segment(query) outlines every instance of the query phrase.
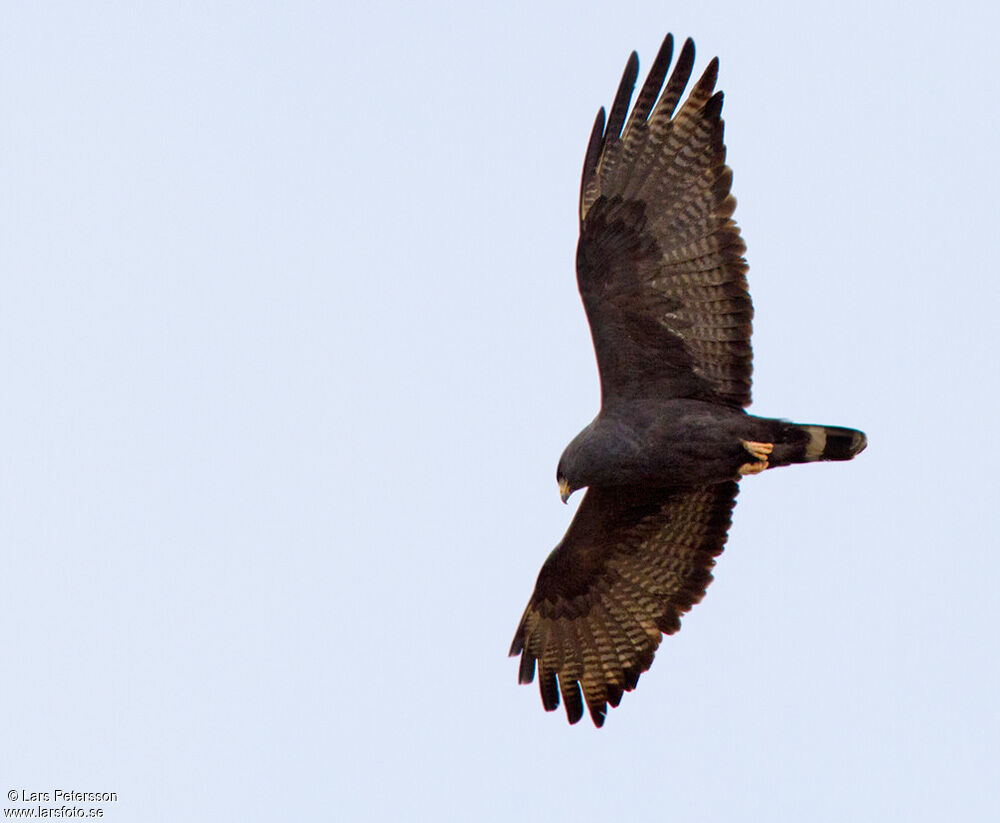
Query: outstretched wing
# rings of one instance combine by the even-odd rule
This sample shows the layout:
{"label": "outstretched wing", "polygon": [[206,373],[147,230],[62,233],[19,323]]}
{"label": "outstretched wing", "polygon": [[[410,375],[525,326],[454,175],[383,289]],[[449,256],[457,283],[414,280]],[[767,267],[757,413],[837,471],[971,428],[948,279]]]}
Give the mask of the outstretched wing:
{"label": "outstretched wing", "polygon": [[736,199],[730,194],[732,173],[725,163],[721,92],[714,92],[719,62],[714,58],[678,110],[694,61],[694,42],[686,40],[670,78],[664,83],[673,50],[673,36],[667,35],[629,117],[625,120],[638,70],[637,54],[631,54],[606,124],[602,108],[592,131],[584,164],[580,202],[581,233],[577,255],[578,284],[590,324],[600,372],[603,402],[649,395],[704,399],[740,407],[750,404],[752,304],[747,290],[745,246],[732,218]]}
{"label": "outstretched wing", "polygon": [[608,703],[617,707],[624,691],[634,690],[641,673],[649,668],[663,633],[671,634],[680,628],[680,617],[701,599],[712,578],[711,570],[724,545],[738,488],[735,482],[648,492],[635,487],[589,488],[564,538],[546,560],[511,646],[510,656],[520,655],[519,683],[532,682],[537,661],[542,702],[548,712],[558,707],[560,689],[570,724],[582,717],[584,698],[596,727],[603,725]]}

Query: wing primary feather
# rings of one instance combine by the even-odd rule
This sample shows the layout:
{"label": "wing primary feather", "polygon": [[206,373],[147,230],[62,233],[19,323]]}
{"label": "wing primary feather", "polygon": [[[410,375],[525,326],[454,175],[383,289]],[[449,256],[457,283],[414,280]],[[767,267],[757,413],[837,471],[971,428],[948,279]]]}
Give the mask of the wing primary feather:
{"label": "wing primary feather", "polygon": [[605,132],[605,143],[610,139],[616,139],[620,137],[625,118],[634,88],[638,73],[639,64],[637,52],[633,51],[628,60],[615,96]]}
{"label": "wing primary feather", "polygon": [[547,670],[544,667],[539,670],[539,687],[543,706],[546,711],[554,711],[559,706],[559,693],[555,671]]}
{"label": "wing primary feather", "polygon": [[721,90],[714,93],[710,99],[706,103],[704,109],[705,117],[710,120],[718,119],[722,111],[724,99],[724,94]]}
{"label": "wing primary feather", "polygon": [[605,119],[605,110],[602,106],[597,114],[589,140],[584,162],[581,183],[579,211],[582,221],[584,214],[585,197],[595,178],[599,161],[604,133]]}
{"label": "wing primary feather", "polygon": [[583,705],[579,682],[577,680],[567,678],[564,680],[562,675],[560,675],[560,684],[564,706],[566,711],[568,722],[575,725],[582,717],[583,713]]}
{"label": "wing primary feather", "polygon": [[535,657],[525,649],[522,654],[520,662],[518,680],[519,684],[526,684],[532,682],[535,672]]}
{"label": "wing primary feather", "polygon": [[509,657],[515,657],[523,651],[525,638],[525,620],[523,616],[514,637],[509,652]]}
{"label": "wing primary feather", "polygon": [[607,711],[607,703],[602,700],[591,703],[588,700],[588,706],[593,723],[598,728],[602,727],[604,723]]}
{"label": "wing primary feather", "polygon": [[678,117],[682,116],[687,109],[694,106],[703,107],[708,120],[717,119],[722,107],[722,100],[717,101],[717,107],[710,112],[708,107],[718,76],[719,62],[716,56],[710,62],[692,89],[680,111]]}
{"label": "wing primary feather", "polygon": [[672,58],[673,48],[673,35],[668,32],[652,65],[638,97],[626,128],[626,133],[635,124],[640,124],[644,122],[652,110],[658,96]]}
{"label": "wing primary feather", "polygon": [[678,57],[677,62],[657,105],[654,112],[655,117],[669,119],[672,115],[687,83],[694,65],[695,49],[692,38],[687,38]]}

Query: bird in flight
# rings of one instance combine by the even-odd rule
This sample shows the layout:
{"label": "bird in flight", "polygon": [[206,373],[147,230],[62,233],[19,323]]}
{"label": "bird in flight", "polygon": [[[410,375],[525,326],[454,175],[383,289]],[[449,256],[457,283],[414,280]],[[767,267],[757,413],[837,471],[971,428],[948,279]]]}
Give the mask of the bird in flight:
{"label": "bird in flight", "polygon": [[596,727],[649,668],[662,636],[679,630],[681,616],[703,597],[717,556],[724,548],[740,478],[794,463],[851,459],[867,446],[860,430],[758,417],[744,411],[751,401],[751,303],[746,278],[745,246],[733,218],[732,173],[725,163],[721,91],[715,91],[719,60],[713,59],[681,103],[694,63],[694,43],[687,39],[668,78],[674,42],[667,34],[629,115],[638,69],[637,53],[630,56],[609,114],[599,110],[585,154],[579,205],[580,229],[576,263],[578,285],[591,330],[600,375],[601,405],[598,415],[566,448],[558,464],[557,480],[563,503],[575,490],[587,489],[568,531],[544,563],[510,648],[510,656],[520,655],[519,683],[531,683],[537,671],[543,707],[550,712],[562,701],[570,724],[582,718],[584,702]]}

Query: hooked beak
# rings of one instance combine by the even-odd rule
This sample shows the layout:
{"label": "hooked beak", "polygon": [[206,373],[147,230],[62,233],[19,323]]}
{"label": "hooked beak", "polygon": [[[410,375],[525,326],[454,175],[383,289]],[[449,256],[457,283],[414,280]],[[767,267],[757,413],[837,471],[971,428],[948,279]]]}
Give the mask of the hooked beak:
{"label": "hooked beak", "polygon": [[561,499],[564,504],[566,504],[572,492],[571,491],[568,481],[564,478],[559,480],[559,490]]}

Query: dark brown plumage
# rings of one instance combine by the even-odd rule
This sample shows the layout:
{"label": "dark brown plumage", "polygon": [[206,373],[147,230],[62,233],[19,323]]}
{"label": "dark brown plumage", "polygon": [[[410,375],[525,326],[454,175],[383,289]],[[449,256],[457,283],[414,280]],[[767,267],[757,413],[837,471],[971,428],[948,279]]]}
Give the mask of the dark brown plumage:
{"label": "dark brown plumage", "polygon": [[532,682],[537,667],[543,706],[553,711],[562,699],[571,724],[581,719],[584,701],[597,727],[650,666],[662,634],[679,630],[681,616],[704,596],[715,560],[725,543],[741,475],[791,463],[850,459],[867,445],[863,434],[850,428],[804,425],[749,415],[742,409],[750,403],[752,305],[747,289],[745,247],[733,219],[732,173],[725,163],[721,92],[714,92],[719,62],[713,59],[681,105],[694,63],[694,43],[687,39],[667,80],[674,40],[668,34],[626,121],[638,69],[637,54],[631,54],[607,119],[600,110],[587,147],[581,187],[577,280],[591,329],[601,380],[601,413],[566,448],[556,473],[564,499],[576,489],[589,488],[563,540],[546,560],[511,646],[511,656],[521,655],[519,682]]}

